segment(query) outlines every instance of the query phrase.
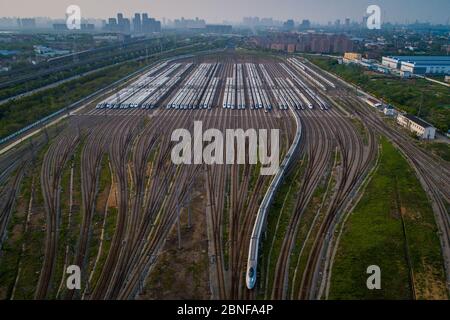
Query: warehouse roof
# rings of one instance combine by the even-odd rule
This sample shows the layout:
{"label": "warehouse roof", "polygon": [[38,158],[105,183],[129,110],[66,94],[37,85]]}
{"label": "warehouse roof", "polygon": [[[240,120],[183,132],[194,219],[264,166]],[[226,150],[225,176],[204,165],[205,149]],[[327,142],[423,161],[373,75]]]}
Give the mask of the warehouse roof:
{"label": "warehouse roof", "polygon": [[433,127],[432,125],[425,121],[413,115],[408,114],[404,114],[402,115],[411,121],[414,122],[424,128]]}
{"label": "warehouse roof", "polygon": [[420,65],[426,65],[424,64],[433,65],[450,65],[450,56],[390,56],[386,58],[388,58],[400,61],[401,62],[405,62],[414,63]]}
{"label": "warehouse roof", "polygon": [[388,58],[397,59],[397,60],[406,61],[450,61],[450,56],[388,56]]}

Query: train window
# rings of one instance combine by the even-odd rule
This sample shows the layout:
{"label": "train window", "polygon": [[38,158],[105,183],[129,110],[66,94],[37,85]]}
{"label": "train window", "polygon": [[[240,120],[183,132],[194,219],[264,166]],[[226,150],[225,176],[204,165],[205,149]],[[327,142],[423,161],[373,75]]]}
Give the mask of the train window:
{"label": "train window", "polygon": [[254,270],[252,266],[249,270],[249,277],[252,278],[254,277]]}

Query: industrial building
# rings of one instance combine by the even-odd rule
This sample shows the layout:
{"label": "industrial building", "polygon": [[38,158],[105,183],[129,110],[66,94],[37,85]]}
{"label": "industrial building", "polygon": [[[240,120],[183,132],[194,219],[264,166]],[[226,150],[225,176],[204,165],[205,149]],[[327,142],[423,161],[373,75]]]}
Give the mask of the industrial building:
{"label": "industrial building", "polygon": [[264,36],[255,36],[250,39],[250,43],[254,44],[257,47],[281,51],[316,53],[344,53],[353,51],[354,46],[353,41],[345,35],[327,34],[295,33],[272,33]]}
{"label": "industrial building", "polygon": [[388,105],[384,107],[383,111],[384,115],[389,116],[395,116],[396,112],[396,111],[392,106]]}
{"label": "industrial building", "polygon": [[368,96],[365,100],[369,105],[375,108],[381,109],[383,106],[383,105],[380,101],[373,99],[369,97]]}
{"label": "industrial building", "polygon": [[358,60],[358,61],[362,60],[362,55],[359,53],[350,52],[346,52],[344,55],[344,59],[352,61],[354,60]]}
{"label": "industrial building", "polygon": [[423,139],[431,140],[435,138],[436,129],[432,125],[425,121],[415,116],[407,114],[401,114],[399,113],[397,117],[397,123],[402,126],[414,133],[419,137]]}
{"label": "industrial building", "polygon": [[437,74],[450,74],[450,56],[390,56],[382,58],[382,64],[387,67],[409,73],[418,75]]}

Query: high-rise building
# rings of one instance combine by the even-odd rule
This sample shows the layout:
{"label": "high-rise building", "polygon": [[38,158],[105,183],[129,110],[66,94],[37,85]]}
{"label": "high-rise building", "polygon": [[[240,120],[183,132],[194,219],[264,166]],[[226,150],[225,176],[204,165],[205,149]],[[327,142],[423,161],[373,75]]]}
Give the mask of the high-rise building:
{"label": "high-rise building", "polygon": [[300,28],[303,29],[309,29],[311,26],[311,22],[309,20],[305,19],[304,19],[300,25]]}
{"label": "high-rise building", "polygon": [[142,16],[142,32],[145,33],[160,32],[161,30],[161,22],[159,21],[157,21],[153,18],[149,18],[147,13],[143,13]]}
{"label": "high-rise building", "polygon": [[346,18],[345,21],[345,27],[348,28],[350,27],[350,18]]}
{"label": "high-rise building", "polygon": [[142,13],[142,22],[141,20],[142,26],[142,32],[145,33],[151,32],[150,29],[151,29],[150,25],[150,21],[147,13]]}
{"label": "high-rise building", "polygon": [[247,26],[254,27],[260,25],[260,21],[259,17],[244,17],[243,20],[243,24]]}
{"label": "high-rise building", "polygon": [[353,42],[344,35],[333,35],[334,40],[332,44],[333,48],[332,52],[337,53],[343,53],[351,51],[353,51]]}
{"label": "high-rise building", "polygon": [[260,25],[261,24],[263,26],[273,26],[274,24],[274,22],[272,18],[262,18],[261,21]]}
{"label": "high-rise building", "polygon": [[129,19],[128,18],[124,18],[126,19],[123,19],[122,26],[123,32],[128,33],[130,33],[131,29],[131,24]]}
{"label": "high-rise building", "polygon": [[141,17],[139,13],[135,13],[135,15],[133,21],[133,30],[135,33],[139,33],[143,31],[142,30]]}
{"label": "high-rise building", "polygon": [[115,31],[113,32],[117,31],[117,22],[116,18],[109,18],[108,21],[107,29],[110,31]]}
{"label": "high-rise building", "polygon": [[340,28],[341,24],[341,20],[339,19],[338,18],[335,22],[335,27]]}
{"label": "high-rise building", "polygon": [[[129,33],[133,30],[134,33],[144,33],[161,32],[161,23],[153,18],[149,18],[147,13],[142,13],[142,21],[141,18],[141,14],[137,13],[134,16],[131,24],[130,20],[130,19],[124,17],[122,13],[118,13],[117,18],[109,18],[107,23],[105,24],[104,29],[111,32],[125,33]],[[133,24],[133,29],[130,25]]]}
{"label": "high-rise building", "polygon": [[363,28],[367,26],[368,18],[368,16],[364,16],[363,18],[362,25]]}
{"label": "high-rise building", "polygon": [[122,13],[118,13],[117,16],[117,31],[120,32],[125,33],[129,33],[130,31],[130,23],[129,19],[124,18]]}
{"label": "high-rise building", "polygon": [[287,20],[283,25],[283,27],[284,29],[289,31],[294,29],[295,28],[295,24],[293,20],[291,19]]}
{"label": "high-rise building", "polygon": [[295,45],[295,51],[318,53],[343,53],[353,50],[353,41],[349,39],[346,35],[342,35],[319,33],[313,33],[315,34],[307,33],[298,34],[292,33],[274,33],[269,36],[255,37],[253,40],[256,46],[276,50],[287,50],[291,53]]}
{"label": "high-rise building", "polygon": [[175,19],[174,24],[175,28],[180,29],[201,29],[205,28],[206,23],[205,20],[201,19],[200,20],[197,16],[195,19],[186,19],[183,17],[180,19]]}
{"label": "high-rise building", "polygon": [[331,51],[331,41],[329,36],[324,34],[317,34],[319,35],[315,35],[310,38],[310,48],[311,52],[324,53],[330,53]]}
{"label": "high-rise building", "polygon": [[23,29],[34,29],[36,26],[36,20],[33,18],[22,18],[17,20],[18,24],[19,27]]}

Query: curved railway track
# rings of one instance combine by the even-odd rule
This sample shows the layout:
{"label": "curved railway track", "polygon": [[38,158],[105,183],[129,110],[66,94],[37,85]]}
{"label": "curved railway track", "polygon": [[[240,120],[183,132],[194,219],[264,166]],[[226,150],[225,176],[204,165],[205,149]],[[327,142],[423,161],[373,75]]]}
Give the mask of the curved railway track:
{"label": "curved railway track", "polygon": [[50,287],[50,283],[54,270],[57,247],[59,219],[60,219],[60,182],[63,169],[69,158],[79,141],[78,133],[73,130],[64,135],[51,145],[44,158],[41,173],[41,185],[46,211],[46,235],[44,260],[35,295],[35,299],[45,299]]}
{"label": "curved railway track", "polygon": [[[62,175],[70,157],[82,140],[79,172],[81,203],[80,213],[81,219],[74,255],[66,256],[67,263],[79,265],[82,270],[83,294],[65,290],[58,296],[67,299],[135,299],[142,291],[164,247],[167,238],[177,225],[182,208],[190,200],[193,188],[200,180],[204,186],[206,225],[209,243],[209,272],[212,297],[216,299],[256,299],[258,291],[247,289],[246,281],[248,252],[260,206],[273,177],[260,175],[260,167],[248,164],[174,165],[171,160],[171,132],[183,127],[192,133],[194,121],[203,121],[203,130],[214,128],[223,132],[227,129],[280,129],[283,138],[280,152],[287,153],[296,136],[296,124],[292,112],[301,119],[302,140],[290,166],[285,170],[291,173],[303,155],[307,165],[299,176],[299,191],[285,231],[282,235],[280,252],[271,252],[265,259],[274,261],[275,268],[262,276],[265,285],[259,287],[268,299],[321,299],[322,289],[332,265],[330,252],[337,245],[334,241],[335,229],[355,198],[376,157],[377,151],[377,134],[384,134],[397,145],[415,169],[432,202],[441,234],[441,240],[448,267],[450,259],[450,221],[446,206],[450,201],[450,166],[429,156],[400,132],[387,125],[356,97],[345,95],[341,86],[337,86],[331,93],[325,92],[326,86],[306,77],[290,66],[267,62],[262,58],[253,58],[251,70],[261,79],[257,89],[248,87],[254,82],[241,81],[239,93],[232,99],[246,104],[247,108],[236,109],[222,108],[227,77],[233,77],[236,64],[242,64],[242,77],[249,78],[248,70],[240,57],[224,55],[220,64],[210,64],[204,78],[191,81],[205,88],[189,88],[195,106],[203,100],[206,86],[218,79],[218,90],[212,96],[214,108],[168,109],[94,109],[84,114],[75,115],[65,130],[52,142],[42,161],[40,179],[46,214],[46,231],[44,258],[35,293],[36,300],[48,298],[53,287],[64,281],[56,278],[61,202],[60,195]],[[92,243],[93,219],[98,198],[102,161],[107,155],[114,182],[110,189],[117,195],[117,216],[112,237],[95,281],[90,277],[97,265],[92,266],[89,255]],[[326,199],[309,224],[305,226],[305,215],[321,182],[331,170],[335,171],[335,185],[324,195]],[[4,195],[5,203],[0,212],[0,231],[4,230],[15,201],[26,164],[25,160],[14,177],[10,177],[11,192]],[[365,125],[365,141],[347,115],[325,97],[332,94],[341,104],[355,107],[349,112]],[[259,93],[264,96],[265,109],[250,109],[251,102],[259,99],[248,96]],[[177,85],[180,89],[198,68],[194,66],[187,71]],[[161,105],[177,96],[177,90],[172,90],[159,100]],[[340,166],[331,165],[334,154],[340,154]],[[301,228],[306,233],[303,244],[296,240]],[[296,261],[291,257],[301,247]],[[295,77],[305,79],[304,83],[295,81]],[[81,129],[86,138],[81,140]],[[293,266],[296,273],[292,279]]]}

